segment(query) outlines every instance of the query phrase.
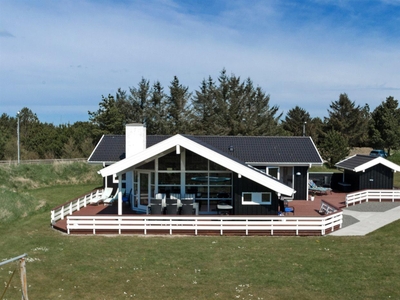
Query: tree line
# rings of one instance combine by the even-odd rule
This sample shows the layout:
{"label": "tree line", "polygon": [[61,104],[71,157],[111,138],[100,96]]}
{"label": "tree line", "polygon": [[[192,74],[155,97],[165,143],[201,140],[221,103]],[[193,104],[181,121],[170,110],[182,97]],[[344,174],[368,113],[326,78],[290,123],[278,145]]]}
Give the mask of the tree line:
{"label": "tree line", "polygon": [[[102,96],[98,110],[88,112],[88,121],[56,126],[48,123],[41,123],[35,114],[28,108],[22,109],[19,116],[20,122],[21,159],[60,158],[69,158],[88,157],[103,134],[124,134],[126,123],[141,123],[146,124],[148,134],[171,135],[178,133],[202,135],[293,136],[307,135],[312,137],[322,156],[331,166],[348,155],[352,147],[373,147],[390,151],[400,146],[400,108],[397,100],[390,96],[371,112],[368,105],[361,106],[350,100],[347,94],[340,94],[339,99],[330,103],[327,118],[311,117],[307,111],[299,106],[290,109],[284,117],[278,106],[270,104],[270,96],[260,86],[255,86],[250,78],[243,80],[234,74],[228,75],[224,68],[216,81],[210,76],[202,81],[198,89],[192,92],[175,76],[166,89],[157,81],[151,85],[149,80],[142,78],[138,84],[127,91],[119,88],[115,95]],[[0,159],[5,160],[16,159],[16,135],[17,118],[3,114],[0,118]]]}

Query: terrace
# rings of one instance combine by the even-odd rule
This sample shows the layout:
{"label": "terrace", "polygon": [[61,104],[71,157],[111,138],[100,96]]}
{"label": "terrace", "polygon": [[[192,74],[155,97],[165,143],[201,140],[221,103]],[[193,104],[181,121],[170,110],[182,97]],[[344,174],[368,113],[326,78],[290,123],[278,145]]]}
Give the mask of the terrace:
{"label": "terrace", "polygon": [[[88,195],[76,199],[56,208],[52,212],[52,224],[54,228],[69,234],[157,234],[210,235],[324,235],[340,228],[342,223],[342,213],[341,208],[346,206],[346,193],[334,192],[327,195],[316,196],[315,201],[298,200],[290,202],[290,206],[294,208],[294,214],[281,216],[263,215],[220,215],[214,214],[186,216],[180,215],[149,215],[137,213],[127,205],[123,205],[122,214],[118,215],[118,205],[88,205]],[[325,213],[320,213],[321,208],[325,209]]]}

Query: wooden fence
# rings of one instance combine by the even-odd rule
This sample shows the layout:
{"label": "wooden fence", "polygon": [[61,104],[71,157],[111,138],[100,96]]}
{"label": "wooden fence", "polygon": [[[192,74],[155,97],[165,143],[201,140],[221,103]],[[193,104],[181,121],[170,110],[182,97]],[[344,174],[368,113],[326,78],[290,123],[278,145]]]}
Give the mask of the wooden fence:
{"label": "wooden fence", "polygon": [[343,220],[342,211],[322,217],[296,217],[274,216],[228,216],[218,215],[196,216],[154,216],[148,215],[126,216],[67,216],[67,231],[69,235],[72,231],[80,232],[90,231],[92,234],[105,233],[133,233],[146,235],[154,233],[158,234],[162,233],[167,234],[192,234],[197,235],[202,232],[211,233],[222,235],[234,232],[237,234],[247,235],[259,233],[273,235],[280,232],[292,232],[296,235],[307,235],[307,233],[324,235],[328,232],[341,228]]}
{"label": "wooden fence", "polygon": [[346,207],[347,207],[351,204],[353,205],[357,203],[362,203],[363,201],[367,202],[371,200],[382,202],[382,200],[387,201],[400,201],[400,190],[364,190],[357,192],[348,194],[346,197]]}
{"label": "wooden fence", "polygon": [[90,193],[83,196],[77,198],[64,204],[57,207],[52,210],[51,211],[51,224],[54,225],[57,221],[62,220],[63,220],[66,216],[71,215],[76,211],[80,211],[80,208],[85,207],[90,204],[90,202],[95,200],[96,199],[100,199],[104,191],[103,189],[97,189],[99,190],[95,190]]}

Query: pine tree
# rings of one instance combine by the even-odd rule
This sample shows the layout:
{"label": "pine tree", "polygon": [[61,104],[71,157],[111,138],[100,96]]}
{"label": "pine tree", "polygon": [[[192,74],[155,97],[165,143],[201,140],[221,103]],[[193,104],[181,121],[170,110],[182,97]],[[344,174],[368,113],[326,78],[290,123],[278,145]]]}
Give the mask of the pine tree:
{"label": "pine tree", "polygon": [[167,109],[166,96],[163,88],[159,81],[153,84],[150,94],[151,94],[148,104],[144,109],[144,113],[146,122],[147,132],[149,134],[169,134],[167,120]]}
{"label": "pine tree", "polygon": [[339,100],[334,102],[330,106],[331,110],[328,110],[329,118],[325,118],[325,131],[334,130],[342,134],[347,141],[350,147],[360,147],[365,145],[367,141],[369,111],[368,104],[365,107],[355,106],[355,102],[350,101],[346,93],[339,95]]}
{"label": "pine tree", "polygon": [[349,146],[347,140],[341,133],[334,130],[330,130],[326,135],[322,143],[320,144],[319,148],[321,155],[328,163],[329,167],[333,168],[335,164],[346,157],[350,153]]}
{"label": "pine tree", "polygon": [[393,96],[389,96],[371,114],[370,128],[369,133],[372,146],[376,148],[383,148],[387,149],[389,154],[391,149],[398,149],[400,146],[400,108],[398,108],[398,100],[395,100]]}
{"label": "pine tree", "polygon": [[188,125],[188,115],[189,111],[188,107],[190,102],[191,97],[191,93],[188,92],[188,87],[183,86],[179,81],[180,80],[175,76],[169,87],[170,93],[167,99],[167,110],[168,130],[170,134],[187,133]]}

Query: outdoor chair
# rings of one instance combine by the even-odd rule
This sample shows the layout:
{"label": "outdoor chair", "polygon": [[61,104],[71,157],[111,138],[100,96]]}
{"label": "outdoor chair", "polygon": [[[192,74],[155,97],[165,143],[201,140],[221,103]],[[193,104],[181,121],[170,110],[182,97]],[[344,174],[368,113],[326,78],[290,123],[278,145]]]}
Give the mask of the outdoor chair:
{"label": "outdoor chair", "polygon": [[309,180],[308,184],[308,188],[309,192],[313,192],[319,194],[328,194],[328,192],[332,193],[332,189],[330,188],[317,186],[313,180]]}
{"label": "outdoor chair", "polygon": [[154,215],[155,214],[163,214],[162,199],[151,199],[150,206],[150,214]]}
{"label": "outdoor chair", "polygon": [[125,195],[127,194],[123,195],[122,200],[123,203],[130,203],[131,196],[132,190],[132,188],[129,193],[130,194]]}
{"label": "outdoor chair", "polygon": [[119,189],[118,191],[118,188],[114,196],[111,196],[103,201],[103,205],[109,205],[113,204],[114,201],[118,200]]}
{"label": "outdoor chair", "polygon": [[182,200],[182,205],[180,209],[180,214],[183,215],[194,215],[195,213],[194,204],[193,206],[193,201],[187,200]]}
{"label": "outdoor chair", "polygon": [[171,198],[166,200],[166,214],[169,215],[173,215],[178,213],[178,199],[171,199]]}
{"label": "outdoor chair", "polygon": [[293,206],[289,206],[288,203],[289,202],[285,200],[284,203],[284,210],[283,212],[286,216],[286,214],[291,213],[294,215],[295,210]]}
{"label": "outdoor chair", "polygon": [[97,205],[107,199],[111,197],[113,189],[112,187],[108,187],[106,188],[105,188],[101,195],[95,198],[91,199],[89,203],[91,204],[95,204]]}
{"label": "outdoor chair", "polygon": [[161,204],[164,208],[166,205],[166,194],[164,193],[157,193],[155,196],[156,199],[160,199],[162,200]]}

